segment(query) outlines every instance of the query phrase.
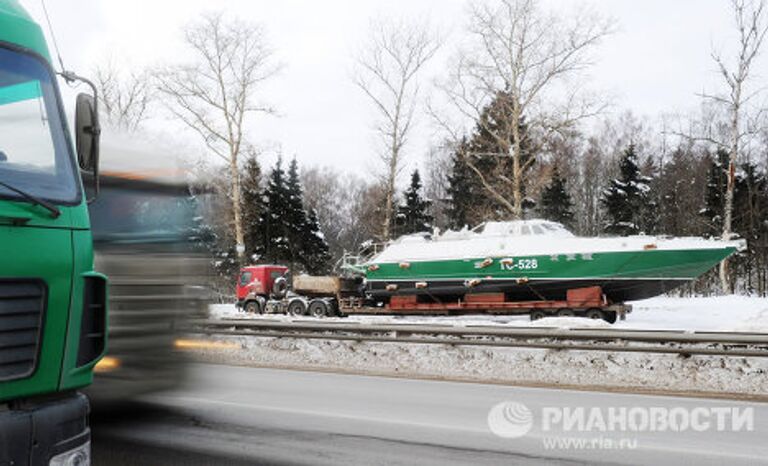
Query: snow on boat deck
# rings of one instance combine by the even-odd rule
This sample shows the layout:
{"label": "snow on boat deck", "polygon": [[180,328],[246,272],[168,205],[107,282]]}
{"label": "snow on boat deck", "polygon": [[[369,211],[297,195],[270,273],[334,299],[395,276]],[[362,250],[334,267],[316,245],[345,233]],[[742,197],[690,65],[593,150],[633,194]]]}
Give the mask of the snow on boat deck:
{"label": "snow on boat deck", "polygon": [[627,316],[627,320],[619,322],[613,326],[604,322],[581,318],[548,318],[531,322],[527,316],[487,316],[483,315],[447,316],[352,316],[344,318],[334,318],[316,319],[309,317],[294,318],[290,316],[273,314],[263,316],[246,314],[237,310],[234,304],[219,304],[210,306],[210,317],[216,319],[259,319],[285,321],[300,320],[304,321],[319,320],[326,322],[356,322],[372,324],[394,323],[437,324],[459,326],[547,326],[565,328],[606,327],[634,329],[699,331],[727,331],[768,333],[768,298],[728,295],[730,296],[681,298],[677,297],[657,297],[632,303],[634,310]]}

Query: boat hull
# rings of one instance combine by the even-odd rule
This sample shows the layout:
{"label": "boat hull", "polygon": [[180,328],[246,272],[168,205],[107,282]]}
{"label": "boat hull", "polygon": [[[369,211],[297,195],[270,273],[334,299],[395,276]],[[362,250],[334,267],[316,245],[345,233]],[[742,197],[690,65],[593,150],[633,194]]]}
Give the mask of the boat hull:
{"label": "boat hull", "polygon": [[714,248],[689,250],[649,250],[538,256],[514,256],[449,260],[370,264],[367,274],[367,291],[375,299],[385,300],[392,295],[417,294],[430,300],[460,297],[469,293],[505,293],[510,300],[562,300],[569,289],[600,285],[609,300],[619,302],[649,298],[669,291],[701,275],[734,252],[736,248]]}

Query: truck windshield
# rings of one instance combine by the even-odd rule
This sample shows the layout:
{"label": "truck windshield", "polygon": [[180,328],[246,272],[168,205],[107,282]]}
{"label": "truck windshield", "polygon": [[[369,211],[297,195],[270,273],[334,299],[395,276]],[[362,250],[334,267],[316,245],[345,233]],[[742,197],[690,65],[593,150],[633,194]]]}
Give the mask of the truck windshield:
{"label": "truck windshield", "polygon": [[[76,181],[75,174],[52,79],[48,68],[35,57],[16,51],[0,47],[0,180],[32,195],[59,203],[76,203],[79,197],[79,185]],[[0,186],[0,198],[20,198],[19,194]]]}
{"label": "truck windshield", "polygon": [[109,179],[105,178],[106,183],[102,188],[98,199],[89,206],[94,241],[105,242],[150,243],[163,242],[187,242],[195,235],[196,201],[183,191],[173,192],[142,187],[109,186]]}

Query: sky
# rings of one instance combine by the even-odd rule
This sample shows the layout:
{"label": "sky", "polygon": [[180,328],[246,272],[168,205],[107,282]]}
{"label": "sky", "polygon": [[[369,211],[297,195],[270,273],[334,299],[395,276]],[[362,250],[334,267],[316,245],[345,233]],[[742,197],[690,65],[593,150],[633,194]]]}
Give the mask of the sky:
{"label": "sky", "polygon": [[[73,0],[61,1],[47,0],[47,7],[66,67],[86,76],[109,56],[122,68],[151,67],[184,59],[181,27],[206,11],[224,10],[238,18],[263,24],[283,70],[263,89],[262,96],[278,110],[279,116],[257,116],[250,121],[248,137],[267,152],[263,163],[269,164],[277,148],[285,157],[296,157],[302,166],[325,165],[367,177],[377,169],[377,141],[371,128],[375,117],[370,104],[350,79],[353,63],[352,55],[363,40],[371,17],[390,16],[426,18],[447,37],[447,43],[424,72],[424,98],[452,53],[464,27],[467,9],[466,0],[325,0],[321,1],[209,0]],[[614,96],[613,112],[632,110],[636,115],[653,118],[665,113],[691,111],[700,101],[697,92],[717,89],[718,81],[710,54],[713,48],[724,51],[733,40],[732,21],[727,0],[597,0],[581,2],[616,20],[618,30],[597,49],[588,87]],[[427,151],[442,135],[426,115],[419,115],[411,142],[405,149],[408,168],[423,167]],[[571,0],[544,0],[545,8],[566,12],[576,3]],[[41,24],[44,20],[40,0],[20,1]],[[174,124],[158,117],[147,124],[164,131]],[[198,144],[195,133],[173,132],[191,144]],[[755,70],[768,72],[768,61],[763,55]]]}

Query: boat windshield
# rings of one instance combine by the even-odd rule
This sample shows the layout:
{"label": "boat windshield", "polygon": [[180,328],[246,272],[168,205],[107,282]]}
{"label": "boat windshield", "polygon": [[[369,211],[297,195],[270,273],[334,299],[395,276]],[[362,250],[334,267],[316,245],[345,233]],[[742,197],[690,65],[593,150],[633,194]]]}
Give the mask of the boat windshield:
{"label": "boat windshield", "polygon": [[[32,195],[60,203],[76,203],[79,198],[79,185],[65,132],[53,81],[49,69],[35,56],[0,47],[0,180]],[[19,198],[18,194],[6,188],[0,187],[0,196],[7,198]]]}
{"label": "boat windshield", "polygon": [[544,220],[527,220],[525,221],[495,222],[485,222],[475,227],[471,231],[476,234],[488,236],[548,236],[569,237],[573,236],[565,227],[558,223]]}

